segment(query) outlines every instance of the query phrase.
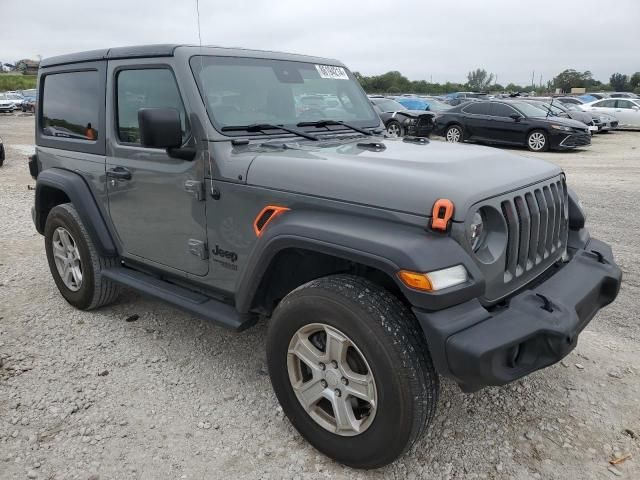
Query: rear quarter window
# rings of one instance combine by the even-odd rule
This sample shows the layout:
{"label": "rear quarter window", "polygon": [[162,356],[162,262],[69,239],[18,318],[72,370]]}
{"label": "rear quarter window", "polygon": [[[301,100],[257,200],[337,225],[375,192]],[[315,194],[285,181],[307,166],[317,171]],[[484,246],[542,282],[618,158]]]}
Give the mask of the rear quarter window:
{"label": "rear quarter window", "polygon": [[99,92],[100,84],[98,71],[80,71],[78,72],[54,73],[44,76],[44,83],[42,105],[42,120],[41,129],[44,136],[82,140],[91,142],[96,141],[103,132],[98,131],[101,93]]}

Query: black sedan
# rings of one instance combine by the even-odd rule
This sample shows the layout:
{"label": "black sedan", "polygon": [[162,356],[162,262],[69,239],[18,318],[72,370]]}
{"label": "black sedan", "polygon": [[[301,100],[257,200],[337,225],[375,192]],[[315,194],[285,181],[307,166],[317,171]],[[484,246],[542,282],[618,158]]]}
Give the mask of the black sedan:
{"label": "black sedan", "polygon": [[381,118],[385,126],[388,135],[394,137],[405,136],[428,137],[434,127],[434,121],[435,113],[422,110],[410,110],[394,100],[384,97],[370,97],[370,101]]}
{"label": "black sedan", "polygon": [[487,100],[460,105],[440,114],[436,118],[435,133],[444,136],[448,142],[458,142],[467,140],[498,144],[527,146],[531,151],[539,152],[551,149],[561,150],[590,145],[591,135],[586,125],[580,122],[566,118],[547,117],[547,112],[526,102],[517,100],[504,101],[496,100]]}

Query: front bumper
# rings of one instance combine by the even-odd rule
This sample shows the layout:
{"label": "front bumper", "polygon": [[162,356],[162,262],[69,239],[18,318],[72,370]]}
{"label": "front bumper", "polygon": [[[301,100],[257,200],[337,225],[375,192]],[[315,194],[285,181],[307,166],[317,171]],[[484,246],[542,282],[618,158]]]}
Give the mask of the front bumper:
{"label": "front bumper", "polygon": [[474,391],[489,385],[503,385],[557,362],[575,348],[579,334],[600,309],[614,300],[619,292],[622,274],[614,261],[611,248],[605,243],[591,238],[584,249],[577,249],[569,262],[551,268],[544,276],[545,280],[511,298],[505,308],[488,310],[475,299],[441,311],[431,312],[413,309],[424,331],[434,363],[439,373],[455,380],[464,391]]}
{"label": "front bumper", "polygon": [[591,145],[591,132],[581,133],[561,134],[552,136],[551,148],[562,149],[569,149],[579,147],[587,146]]}

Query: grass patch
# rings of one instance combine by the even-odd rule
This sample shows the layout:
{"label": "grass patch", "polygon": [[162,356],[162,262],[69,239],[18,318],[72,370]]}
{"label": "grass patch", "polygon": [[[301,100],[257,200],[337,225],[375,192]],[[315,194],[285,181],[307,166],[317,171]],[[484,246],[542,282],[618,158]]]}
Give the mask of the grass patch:
{"label": "grass patch", "polygon": [[36,88],[37,76],[35,75],[7,74],[0,74],[0,91],[21,90]]}

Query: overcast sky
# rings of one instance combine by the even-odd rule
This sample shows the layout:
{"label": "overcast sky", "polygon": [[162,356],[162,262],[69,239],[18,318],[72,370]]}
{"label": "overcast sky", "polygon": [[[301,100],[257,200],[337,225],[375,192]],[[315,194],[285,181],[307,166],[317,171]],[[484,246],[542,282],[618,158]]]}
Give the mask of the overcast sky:
{"label": "overcast sky", "polygon": [[[203,44],[277,50],[338,58],[353,70],[369,75],[398,70],[411,79],[465,82],[467,71],[480,67],[497,74],[499,83],[529,84],[534,70],[536,83],[545,82],[564,69],[591,70],[595,78],[607,82],[612,72],[632,73],[640,70],[640,0],[619,0],[612,2],[597,0],[537,0],[533,2],[498,0],[459,0],[453,1],[401,0],[395,2],[374,0],[200,0],[200,7]],[[4,62],[106,47],[152,43],[198,43],[195,0],[0,0],[0,60]]]}

